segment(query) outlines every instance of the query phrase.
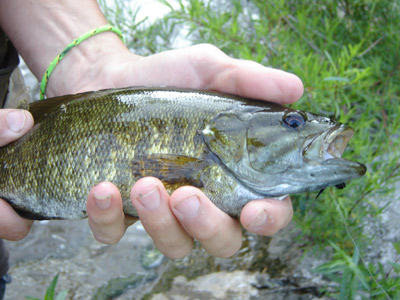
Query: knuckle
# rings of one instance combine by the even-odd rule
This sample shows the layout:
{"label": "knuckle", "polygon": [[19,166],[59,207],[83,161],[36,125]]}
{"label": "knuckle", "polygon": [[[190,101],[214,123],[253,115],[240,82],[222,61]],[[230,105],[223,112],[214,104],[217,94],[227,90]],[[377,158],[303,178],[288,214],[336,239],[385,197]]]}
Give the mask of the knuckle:
{"label": "knuckle", "polygon": [[267,226],[266,231],[267,229],[266,235],[271,236],[277,233],[283,226],[284,221],[283,220],[282,218],[276,218],[275,216],[269,215],[267,220]]}
{"label": "knuckle", "polygon": [[270,218],[269,223],[268,221],[267,226],[265,229],[265,233],[264,235],[268,236],[272,236],[279,232],[282,229],[288,224],[288,222],[286,218],[281,218],[277,220],[274,218],[275,219]]}
{"label": "knuckle", "polygon": [[115,223],[119,220],[114,217],[114,216],[107,215],[105,216],[100,217],[102,218],[97,218],[97,223],[99,226],[106,227],[111,227],[115,225]]}
{"label": "knuckle", "polygon": [[215,239],[216,235],[217,237],[220,231],[218,223],[214,223],[210,222],[208,225],[203,228],[196,228],[196,230],[194,236],[195,238],[201,242],[206,242]]}
{"label": "knuckle", "polygon": [[111,245],[115,244],[119,242],[123,235],[113,234],[115,235],[108,236],[100,234],[94,232],[93,235],[95,239],[99,242],[104,244]]}
{"label": "knuckle", "polygon": [[125,233],[126,227],[124,223],[117,223],[113,222],[106,225],[102,224],[100,225],[97,223],[93,223],[92,220],[89,220],[89,224],[93,234],[93,237],[99,242],[104,244],[108,244],[110,245],[118,243]]}
{"label": "knuckle", "polygon": [[189,254],[192,250],[193,249],[193,245],[191,244],[187,244],[189,245],[179,247],[172,249],[168,249],[164,251],[160,250],[163,254],[169,258],[174,260],[183,258]]}
{"label": "knuckle", "polygon": [[122,212],[118,210],[111,210],[106,213],[100,214],[93,214],[88,211],[89,215],[89,220],[92,224],[97,226],[98,227],[110,227],[120,222],[121,218],[123,218],[123,216],[121,216]]}
{"label": "knuckle", "polygon": [[205,53],[210,53],[214,55],[225,56],[227,55],[220,49],[216,46],[212,44],[206,43],[200,45],[200,50],[204,52]]}
{"label": "knuckle", "polygon": [[193,66],[193,70],[197,71],[203,69],[202,65],[204,65],[204,61],[208,61],[218,59],[216,58],[223,57],[223,58],[226,56],[220,49],[213,45],[209,44],[200,44],[193,46],[190,48],[190,52],[188,54],[188,58],[192,65]]}
{"label": "knuckle", "polygon": [[222,249],[221,249],[218,253],[213,256],[216,256],[222,258],[228,258],[234,255],[240,248],[232,247],[226,247]]}
{"label": "knuckle", "polygon": [[212,251],[207,251],[214,256],[222,258],[227,258],[232,256],[240,249],[241,245],[241,239],[239,242],[233,241],[229,241],[225,244],[219,245],[221,246],[216,249],[215,249]]}
{"label": "knuckle", "polygon": [[152,219],[147,218],[142,220],[143,225],[149,232],[154,233],[158,236],[163,233],[167,233],[175,223],[173,219],[170,216],[166,215],[159,215],[158,218],[150,218]]}
{"label": "knuckle", "polygon": [[242,237],[241,232],[237,234],[230,234],[219,236],[213,240],[208,243],[203,243],[203,246],[206,250],[208,252],[215,257],[226,258],[233,256],[236,252],[240,250],[242,243]]}
{"label": "knuckle", "polygon": [[196,52],[197,51],[202,54],[206,52],[214,52],[212,51],[218,52],[222,52],[219,48],[212,44],[206,43],[203,43],[195,45],[194,44],[193,48]]}

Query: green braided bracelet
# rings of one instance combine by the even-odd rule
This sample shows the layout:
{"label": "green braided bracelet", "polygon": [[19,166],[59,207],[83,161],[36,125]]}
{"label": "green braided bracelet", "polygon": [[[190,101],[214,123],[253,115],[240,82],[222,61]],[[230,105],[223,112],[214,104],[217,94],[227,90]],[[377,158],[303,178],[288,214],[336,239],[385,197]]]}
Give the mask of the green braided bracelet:
{"label": "green braided bracelet", "polygon": [[109,31],[116,33],[120,37],[123,42],[124,40],[121,31],[117,28],[110,25],[106,25],[95,28],[95,29],[84,34],[76,39],[70,44],[51,62],[42,79],[40,86],[40,100],[44,99],[48,81],[53,71],[56,66],[65,56],[71,49],[87,39],[97,34],[102,32]]}

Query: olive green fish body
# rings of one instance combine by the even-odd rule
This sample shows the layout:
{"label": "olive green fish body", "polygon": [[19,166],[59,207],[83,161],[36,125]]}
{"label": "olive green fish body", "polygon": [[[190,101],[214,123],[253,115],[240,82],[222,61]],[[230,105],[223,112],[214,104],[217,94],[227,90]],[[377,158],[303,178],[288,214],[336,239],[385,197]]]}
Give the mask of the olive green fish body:
{"label": "olive green fish body", "polygon": [[[129,196],[132,185],[142,176],[154,176],[161,179],[169,191],[183,185],[193,185],[199,187],[219,207],[232,216],[238,216],[242,207],[250,200],[263,198],[267,196],[278,197],[289,193],[316,190],[360,176],[366,171],[362,165],[339,158],[345,147],[336,137],[329,137],[329,131],[344,131],[340,135],[345,145],[352,134],[346,134],[349,128],[344,129],[328,119],[307,113],[301,114],[307,120],[296,129],[286,124],[289,115],[297,116],[298,112],[279,105],[220,94],[187,90],[163,89],[128,88],[86,93],[49,99],[33,103],[29,108],[35,119],[34,129],[17,141],[0,149],[0,197],[6,200],[23,216],[35,219],[77,219],[86,217],[86,200],[90,188],[102,181],[111,181],[120,188],[125,213],[134,216],[138,216]],[[302,175],[297,186],[286,188],[293,179],[286,180],[284,175],[297,169],[308,173],[311,167],[316,171],[306,180]],[[341,176],[321,183],[313,178],[324,175],[324,169],[337,165],[336,161],[340,161]],[[326,143],[327,147],[311,151],[321,135],[321,144]],[[328,153],[339,152],[333,157],[320,158],[319,150]],[[322,128],[314,129],[313,123],[324,123]],[[280,141],[284,135],[288,136],[282,146]],[[300,127],[304,128],[304,133],[299,137]],[[313,160],[313,165],[309,165],[305,160]],[[319,156],[316,160],[310,156]]]}

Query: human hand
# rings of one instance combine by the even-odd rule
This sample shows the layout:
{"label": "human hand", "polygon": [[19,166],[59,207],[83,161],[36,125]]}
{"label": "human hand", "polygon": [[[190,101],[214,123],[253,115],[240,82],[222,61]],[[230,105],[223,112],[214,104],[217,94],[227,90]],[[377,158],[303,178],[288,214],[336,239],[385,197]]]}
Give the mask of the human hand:
{"label": "human hand", "polygon": [[[199,45],[183,49],[168,51],[147,57],[141,57],[131,53],[113,32],[105,32],[94,36],[73,48],[57,66],[48,81],[47,97],[93,90],[131,86],[170,86],[213,90],[282,103],[294,102],[301,96],[303,89],[301,81],[295,76],[282,71],[266,68],[254,62],[231,59],[212,45]],[[153,178],[143,178],[134,185],[131,196],[144,226],[158,247],[165,255],[175,258],[184,256],[191,251],[194,238],[200,241],[206,250],[213,255],[224,257],[232,255],[241,247],[241,232],[238,220],[231,218],[213,205],[200,190],[190,187],[182,187],[169,196],[160,182]],[[107,23],[96,1],[92,0],[70,1],[57,2],[13,0],[15,1],[0,1],[0,26],[5,31],[36,77],[41,79],[51,60],[63,50],[74,38],[96,27]],[[120,195],[118,189],[110,183],[100,183],[90,191],[88,202],[89,223],[96,238],[104,243],[115,243],[122,237],[127,226],[135,221],[123,215]],[[268,199],[249,202],[242,210],[240,221],[246,229],[257,234],[270,235],[276,232],[290,221],[292,214],[290,198],[281,201]],[[9,208],[2,201],[3,211]],[[195,201],[187,201],[188,197]]]}
{"label": "human hand", "polygon": [[[117,57],[109,55],[95,72],[99,76],[86,82],[81,78],[74,83],[75,92],[129,86],[155,86],[159,85],[213,90],[282,103],[294,102],[301,96],[303,89],[301,81],[294,75],[281,71],[264,67],[254,62],[231,59],[212,45],[198,45],[192,47],[164,52],[148,57],[140,57],[127,52]],[[201,191],[193,187],[183,187],[177,190],[170,196],[157,178],[143,178],[133,186],[131,197],[143,225],[153,240],[158,249],[171,258],[183,257],[191,251],[193,244],[193,238],[198,240],[209,253],[215,256],[228,257],[240,249],[242,238],[239,222],[218,209]],[[89,223],[97,240],[106,243],[116,243],[123,235],[126,228],[132,221],[127,221],[122,212],[121,197],[117,188],[110,183],[101,183],[91,190],[88,201]],[[288,224],[293,214],[290,197],[281,201],[270,199],[252,201],[243,208],[240,219],[242,226],[251,232],[262,235],[272,235]],[[97,195],[99,206],[97,206],[94,195]]]}
{"label": "human hand", "polygon": [[[5,145],[23,136],[33,125],[33,119],[30,113],[22,110],[6,109],[0,109],[0,147]],[[32,220],[28,220],[20,217],[10,205],[4,200],[0,198],[0,238],[10,240],[19,240],[25,237],[28,233],[33,222]]]}

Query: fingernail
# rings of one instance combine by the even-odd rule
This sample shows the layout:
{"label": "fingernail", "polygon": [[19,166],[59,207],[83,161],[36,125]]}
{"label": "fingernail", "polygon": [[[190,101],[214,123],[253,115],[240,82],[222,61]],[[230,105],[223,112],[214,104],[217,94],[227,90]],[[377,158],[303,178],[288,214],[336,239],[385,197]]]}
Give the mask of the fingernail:
{"label": "fingernail", "polygon": [[177,210],[184,216],[189,218],[193,218],[197,216],[199,211],[200,205],[200,200],[197,196],[193,196],[180,201],[174,208]]}
{"label": "fingernail", "polygon": [[25,113],[22,111],[17,110],[15,111],[10,111],[6,116],[6,117],[8,124],[10,130],[17,133],[21,131],[24,127],[26,119]]}
{"label": "fingernail", "polygon": [[153,210],[158,208],[160,204],[160,193],[158,187],[155,187],[149,192],[145,194],[139,194],[138,198],[137,198],[140,203],[145,207],[150,210]]}
{"label": "fingernail", "polygon": [[254,221],[250,222],[249,226],[254,228],[255,227],[259,227],[264,226],[267,220],[267,214],[265,210],[263,209],[259,211],[256,216],[253,220]]}
{"label": "fingernail", "polygon": [[104,210],[109,208],[111,204],[111,199],[112,195],[110,194],[102,195],[94,194],[95,202],[98,208]]}

